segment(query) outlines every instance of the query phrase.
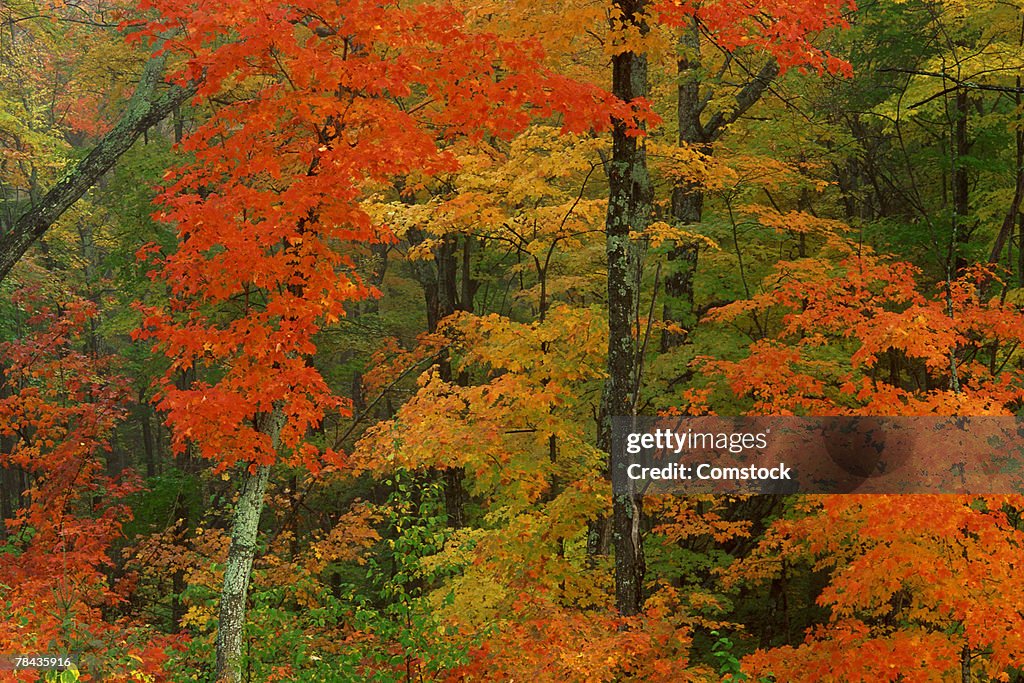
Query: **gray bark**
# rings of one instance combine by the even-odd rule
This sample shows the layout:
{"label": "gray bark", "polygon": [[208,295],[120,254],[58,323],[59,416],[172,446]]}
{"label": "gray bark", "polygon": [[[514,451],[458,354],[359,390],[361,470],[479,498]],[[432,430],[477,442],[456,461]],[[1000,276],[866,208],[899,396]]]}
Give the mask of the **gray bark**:
{"label": "gray bark", "polygon": [[[700,116],[703,109],[700,91],[701,82],[700,37],[697,25],[694,21],[679,37],[680,58],[677,63],[677,108],[678,142],[680,146],[696,144],[703,153],[710,154],[711,148],[706,142]],[[665,282],[665,302],[663,308],[663,318],[689,328],[693,323],[693,281],[697,266],[699,243],[679,240],[668,254],[668,272]],[[685,179],[680,179],[674,184],[671,200],[672,221],[681,225],[699,224],[702,214],[704,195],[701,186]],[[665,330],[661,339],[662,353],[685,342],[686,335]]]}
{"label": "gray bark", "polygon": [[[626,123],[616,120],[613,130],[613,148],[609,168],[609,202],[606,220],[607,281],[609,328],[606,380],[601,403],[598,447],[609,453],[612,471],[627,464],[617,460],[625,455],[611,450],[611,424],[613,416],[635,415],[635,391],[639,362],[633,330],[636,301],[638,296],[638,255],[636,246],[629,236],[630,230],[641,231],[650,222],[653,200],[653,190],[647,167],[643,138],[628,135]],[[615,575],[616,607],[625,616],[638,614],[642,610],[644,571],[642,527],[643,509],[641,495],[619,493],[613,497],[612,543],[615,553]],[[648,96],[646,56],[628,52],[613,56],[613,94],[625,101]],[[645,0],[616,0],[615,5],[622,13],[622,21],[647,32],[643,19]]]}
{"label": "gray bark", "polygon": [[170,85],[164,93],[158,95],[158,86],[162,83],[166,57],[151,57],[144,68],[136,89],[121,118],[111,131],[106,134],[89,154],[66,171],[64,176],[36,203],[20,214],[7,231],[0,235],[0,281],[6,276],[17,262],[57,219],[92,187],[134,143],[144,131],[161,121],[179,106],[195,94],[197,85],[185,87]]}
{"label": "gray bark", "polygon": [[[775,60],[770,60],[743,86],[736,98],[736,106],[729,110],[716,112],[705,124],[701,120],[708,98],[701,95],[702,77],[700,53],[701,45],[699,27],[692,22],[679,37],[680,58],[677,63],[678,84],[677,103],[678,141],[680,146],[693,145],[703,154],[710,155],[713,143],[719,139],[729,125],[745,114],[763,95],[781,69]],[[693,283],[697,268],[699,242],[677,241],[668,255],[668,273],[665,283],[664,319],[679,323],[686,329],[695,323]],[[691,225],[701,222],[705,194],[699,184],[682,179],[673,187],[671,208],[673,222],[679,225]],[[687,335],[666,331],[661,338],[661,351],[667,351],[684,343]]]}
{"label": "gray bark", "polygon": [[[258,466],[254,473],[246,469],[243,475],[238,500],[234,512],[231,540],[220,601],[218,627],[216,642],[216,680],[220,683],[240,683],[242,679],[242,649],[248,589],[255,555],[259,525],[270,470],[270,466]],[[283,413],[276,407],[265,428],[271,439],[274,450],[278,450],[280,443],[280,433],[284,420]]]}

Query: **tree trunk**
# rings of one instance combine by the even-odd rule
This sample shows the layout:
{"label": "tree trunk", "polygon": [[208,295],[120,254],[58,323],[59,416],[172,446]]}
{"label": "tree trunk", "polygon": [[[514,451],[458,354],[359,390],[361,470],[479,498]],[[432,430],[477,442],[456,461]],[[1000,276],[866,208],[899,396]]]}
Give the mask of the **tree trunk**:
{"label": "tree trunk", "polygon": [[[1022,103],[1021,87],[1022,83],[1021,77],[1017,75],[1016,82],[1015,103],[1018,114],[1015,133],[1016,152],[1015,157],[1016,163],[1015,167],[1016,179],[1014,194],[1008,210],[989,257],[989,263],[996,265],[1001,257],[1003,247],[1009,241],[1018,222],[1021,204],[1024,199],[1024,130],[1021,129],[1022,121],[1020,114]],[[1024,47],[1024,23],[1022,23],[1021,43]],[[1023,242],[1019,247],[1024,248]]]}
{"label": "tree trunk", "polygon": [[138,395],[136,414],[136,418],[141,427],[147,478],[153,478],[157,473],[157,459],[154,433],[152,427],[151,416],[153,412],[152,406],[146,401],[145,390],[140,388]]}
{"label": "tree trunk", "polygon": [[[254,560],[260,519],[270,470],[270,466],[257,466],[255,471],[244,470],[238,501],[235,508],[230,545],[219,608],[218,630],[216,640],[216,680],[220,683],[242,683],[242,649],[248,589]],[[284,420],[283,412],[276,408],[270,416],[267,428],[275,451],[279,448],[280,433]]]}
{"label": "tree trunk", "polygon": [[[638,360],[633,328],[638,289],[638,251],[629,236],[631,230],[640,231],[649,223],[652,209],[653,189],[648,173],[643,138],[627,134],[627,124],[616,120],[613,131],[613,151],[609,166],[609,201],[606,223],[607,284],[609,327],[607,375],[601,402],[598,447],[609,453],[611,470],[627,466],[611,448],[612,417],[635,414],[634,390],[638,371]],[[639,614],[643,603],[644,564],[641,526],[643,510],[641,496],[619,492],[613,498],[613,517],[612,530],[615,559],[616,606],[626,616]],[[613,56],[613,94],[626,101],[647,96],[647,61],[644,55],[626,52]],[[642,18],[645,0],[616,0],[615,5],[622,13],[623,28],[638,28],[644,34],[648,29]]]}
{"label": "tree trunk", "polygon": [[1018,251],[1017,256],[1018,260],[1017,267],[1017,284],[1018,288],[1024,288],[1024,214],[1020,214],[1017,221],[1018,241]]}
{"label": "tree trunk", "polygon": [[[953,227],[956,242],[962,244],[968,242],[975,225],[968,225],[967,220],[970,213],[970,191],[968,167],[965,158],[970,154],[971,144],[968,135],[968,115],[969,100],[967,90],[962,87],[957,90],[955,99],[952,149],[953,165],[952,173]],[[959,254],[954,250],[953,268],[956,272],[961,268]],[[957,249],[957,245],[950,245],[953,250]]]}
{"label": "tree trunk", "polygon": [[[681,54],[677,62],[677,108],[678,142],[680,146],[698,144],[701,152],[710,155],[710,146],[703,143],[703,129],[700,122],[701,101],[700,96],[700,31],[694,20],[679,37],[678,46]],[[698,244],[691,241],[677,241],[668,255],[669,271],[665,281],[665,302],[663,308],[663,318],[689,328],[693,323],[693,279],[697,268]],[[674,224],[685,225],[700,223],[705,195],[699,184],[686,179],[678,179],[673,188],[671,199],[671,213]],[[666,330],[662,332],[661,347],[662,353],[680,345],[685,341],[686,334]]]}
{"label": "tree trunk", "polygon": [[157,86],[162,83],[166,56],[150,57],[143,70],[139,83],[121,118],[88,155],[67,172],[59,182],[15,221],[10,230],[0,235],[0,279],[1,281],[36,240],[105,173],[109,170],[119,157],[131,147],[142,132],[159,122],[196,93],[196,85],[183,87],[171,85],[163,95],[157,95]]}
{"label": "tree trunk", "polygon": [[[0,541],[5,541],[7,537],[7,529],[5,521],[13,518],[16,508],[15,502],[21,497],[22,492],[19,487],[20,479],[14,466],[8,462],[6,457],[12,453],[16,443],[14,437],[0,433]],[[0,399],[6,398],[12,391],[7,381],[5,364],[0,359]]]}
{"label": "tree trunk", "polygon": [[[472,312],[476,284],[471,277],[471,237],[465,235],[461,261],[462,265],[461,302],[459,296],[460,290],[457,270],[460,259],[456,258],[458,250],[458,235],[446,235],[435,250],[433,264],[414,264],[414,274],[424,289],[428,333],[436,332],[440,321],[459,310]],[[461,528],[465,520],[465,504],[468,497],[463,483],[465,475],[464,467],[451,466],[433,472],[444,484],[446,510],[450,528]],[[440,377],[446,382],[459,381],[453,374],[449,354],[443,350],[438,356],[437,364]],[[409,229],[407,236],[410,244],[420,244],[426,238],[421,231]]]}
{"label": "tree trunk", "polygon": [[[679,146],[693,146],[700,153],[710,156],[713,143],[720,138],[727,126],[736,121],[760,99],[780,70],[777,62],[771,59],[743,86],[737,95],[735,108],[727,112],[718,112],[705,124],[700,120],[708,99],[702,97],[701,43],[699,25],[693,19],[680,36],[678,42],[680,56],[677,62],[677,117]],[[689,328],[696,323],[693,285],[697,268],[699,243],[692,241],[677,241],[668,256],[668,274],[665,281],[665,302],[663,308],[663,318]],[[673,188],[671,205],[672,221],[677,225],[692,225],[701,222],[704,202],[704,190],[700,183],[685,179],[678,179]],[[665,352],[684,343],[688,334],[664,330],[661,340],[661,351]]]}
{"label": "tree trunk", "polygon": [[[182,598],[187,585],[184,569],[178,568],[172,573],[171,604],[171,623],[170,628],[171,632],[178,632],[181,628],[181,621],[186,612],[185,604]],[[172,517],[181,522],[177,532],[182,536],[188,532],[189,524],[189,507],[184,503],[181,490],[179,491],[172,508]]]}

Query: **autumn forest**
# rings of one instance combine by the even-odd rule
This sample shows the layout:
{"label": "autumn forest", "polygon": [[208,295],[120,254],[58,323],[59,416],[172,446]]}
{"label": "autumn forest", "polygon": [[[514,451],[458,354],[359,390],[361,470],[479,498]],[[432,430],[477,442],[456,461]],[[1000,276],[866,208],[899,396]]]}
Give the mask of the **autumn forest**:
{"label": "autumn forest", "polygon": [[644,495],[613,490],[613,416],[1010,416],[1024,413],[1024,0],[446,0],[0,0],[0,680],[195,682],[529,681],[538,682],[1024,682],[1024,495]]}

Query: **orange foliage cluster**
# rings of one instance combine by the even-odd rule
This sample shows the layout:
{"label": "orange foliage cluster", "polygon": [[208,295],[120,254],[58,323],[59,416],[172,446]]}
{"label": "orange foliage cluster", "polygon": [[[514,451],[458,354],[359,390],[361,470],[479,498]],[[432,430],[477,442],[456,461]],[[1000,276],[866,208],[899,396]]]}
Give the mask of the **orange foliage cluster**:
{"label": "orange foliage cluster", "polygon": [[761,581],[778,576],[785,566],[805,561],[830,573],[831,581],[818,598],[819,604],[829,608],[830,620],[810,630],[803,645],[758,651],[745,659],[745,667],[755,678],[769,672],[781,679],[826,680],[830,672],[840,671],[850,680],[911,681],[941,681],[960,673],[962,652],[969,652],[975,672],[999,681],[1008,669],[1024,666],[1024,619],[1014,606],[1024,604],[1018,568],[1024,536],[1018,521],[1024,500],[1019,496],[848,496],[823,496],[805,501],[806,512],[800,518],[775,522],[755,553],[733,568],[731,580]]}
{"label": "orange foliage cluster", "polygon": [[626,619],[609,612],[584,611],[559,605],[541,596],[522,593],[512,605],[515,618],[502,623],[501,632],[470,651],[470,663],[452,672],[451,680],[529,680],[545,683],[568,681],[612,682],[626,679],[653,682],[673,682],[708,681],[714,675],[709,669],[689,664],[690,625],[668,617],[671,611],[666,605],[664,595],[649,604],[644,616]]}
{"label": "orange foliage cluster", "polygon": [[[96,311],[92,303],[74,298],[59,307],[38,306],[32,291],[23,291],[16,299],[31,315],[28,322],[34,332],[0,348],[8,364],[1,379],[15,391],[0,400],[0,435],[13,440],[14,448],[0,455],[0,467],[18,467],[32,479],[22,507],[6,524],[6,546],[0,546],[0,592],[5,614],[0,624],[0,651],[11,653],[88,653],[91,675],[83,673],[83,680],[98,680],[96,672],[102,672],[102,680],[133,680],[133,671],[159,676],[167,657],[164,650],[178,639],[158,636],[124,611],[132,590],[131,578],[115,584],[109,578],[111,545],[121,537],[122,525],[132,517],[124,496],[139,490],[138,480],[129,474],[116,481],[106,476],[103,455],[113,428],[122,418],[128,396],[126,380],[113,374],[113,359],[76,350],[82,328]],[[122,611],[127,616],[106,619],[109,611]],[[19,681],[35,674],[24,670]]]}
{"label": "orange foliage cluster", "polygon": [[[1024,311],[1001,296],[986,298],[981,293],[997,281],[988,269],[973,269],[930,295],[922,293],[917,282],[918,270],[909,263],[888,260],[855,243],[833,236],[830,252],[818,257],[778,263],[765,281],[760,294],[715,310],[710,317],[716,321],[750,321],[764,336],[750,345],[750,355],[738,362],[705,358],[698,363],[724,377],[732,394],[752,400],[751,411],[762,414],[825,414],[846,413],[889,415],[946,414],[1009,414],[1024,395],[1024,373],[1017,367],[1004,367],[1006,358],[1024,341]],[[954,367],[957,386],[951,384]]]}
{"label": "orange foliage cluster", "polygon": [[777,59],[782,68],[811,68],[817,71],[853,75],[849,64],[808,42],[808,37],[831,27],[848,27],[845,12],[856,8],[854,0],[825,0],[817,2],[793,2],[789,0],[745,0],[738,2],[726,0],[659,0],[652,5],[660,21],[670,26],[681,26],[694,18],[706,26],[717,44],[730,51],[742,47],[754,47],[764,49]]}

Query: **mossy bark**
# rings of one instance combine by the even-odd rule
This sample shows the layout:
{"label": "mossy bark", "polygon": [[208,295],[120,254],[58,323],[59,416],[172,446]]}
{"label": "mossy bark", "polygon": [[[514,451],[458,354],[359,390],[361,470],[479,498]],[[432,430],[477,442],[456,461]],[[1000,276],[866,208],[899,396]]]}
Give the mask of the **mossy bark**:
{"label": "mossy bark", "polygon": [[195,94],[196,86],[182,87],[173,84],[161,93],[158,88],[163,81],[166,56],[153,57],[146,63],[135,91],[119,121],[100,141],[86,157],[67,170],[64,176],[38,202],[28,206],[6,230],[0,232],[0,281],[4,278],[18,261],[58,218],[95,184],[134,143],[142,133],[162,120]]}
{"label": "mossy bark", "polygon": [[[216,680],[220,683],[240,683],[242,679],[242,650],[248,590],[257,546],[259,526],[270,470],[270,466],[257,466],[254,470],[246,469],[242,477],[238,499],[234,512],[230,545],[220,601],[218,628],[216,640]],[[283,412],[276,408],[267,418],[266,432],[270,435],[275,452],[279,449],[280,433],[284,420]]]}
{"label": "mossy bark", "polygon": [[[626,122],[616,120],[613,131],[613,151],[608,167],[610,193],[606,224],[607,285],[609,325],[607,376],[602,398],[598,446],[610,454],[610,466],[612,471],[627,464],[616,460],[621,455],[611,450],[611,424],[613,416],[627,416],[635,413],[635,395],[639,361],[634,331],[639,282],[638,250],[629,235],[631,231],[642,231],[650,221],[653,202],[653,190],[647,167],[644,138],[631,133]],[[612,544],[615,554],[616,606],[623,615],[636,615],[642,609],[644,566],[642,528],[642,496],[620,492],[613,498]],[[613,94],[626,101],[648,96],[646,55],[628,52],[613,56]],[[637,27],[644,33],[648,30],[643,20],[645,0],[619,0],[614,4],[621,11],[624,28]]]}

